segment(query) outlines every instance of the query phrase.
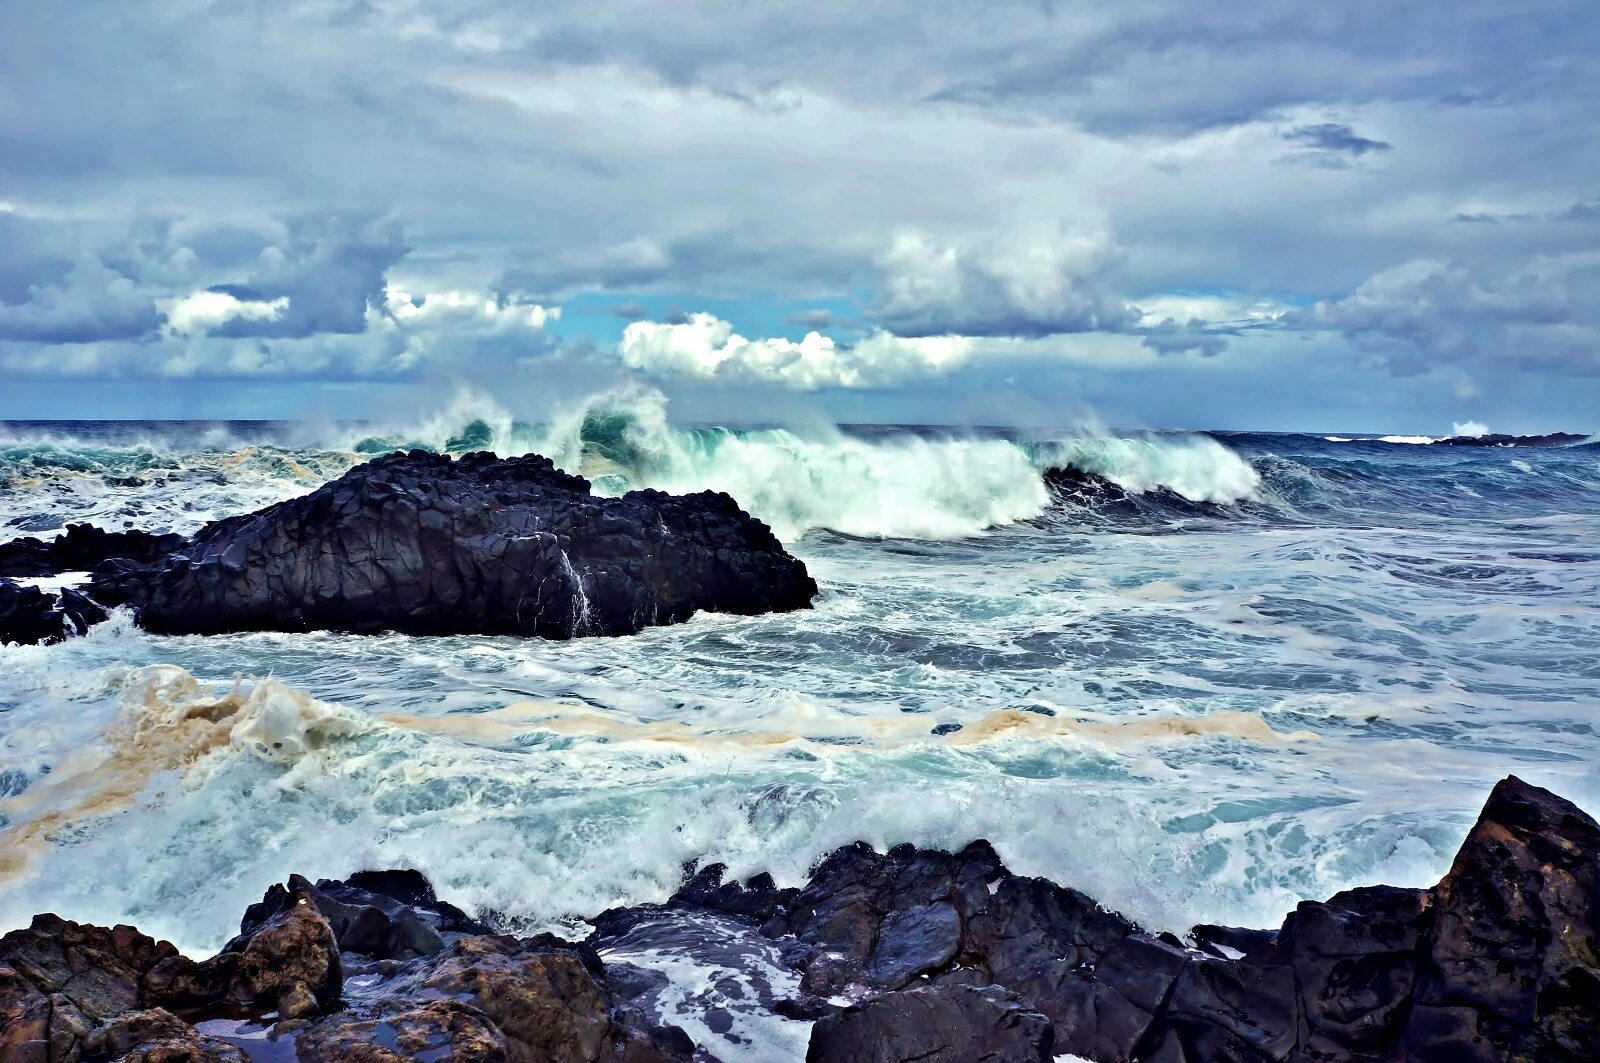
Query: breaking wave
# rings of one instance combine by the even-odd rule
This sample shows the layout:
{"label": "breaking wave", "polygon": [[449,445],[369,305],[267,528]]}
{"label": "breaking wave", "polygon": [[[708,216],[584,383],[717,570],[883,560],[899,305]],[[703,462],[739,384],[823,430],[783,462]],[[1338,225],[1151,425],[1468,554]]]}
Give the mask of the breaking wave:
{"label": "breaking wave", "polygon": [[[294,496],[374,455],[416,448],[455,453],[484,449],[503,455],[541,453],[566,470],[586,475],[603,495],[650,487],[676,493],[704,490],[725,491],[787,541],[821,530],[866,538],[959,539],[1038,518],[1060,501],[1048,482],[1051,470],[1071,468],[1132,494],[1167,494],[1190,502],[1228,506],[1258,497],[1262,479],[1246,459],[1209,436],[1156,434],[1027,441],[1001,435],[930,430],[867,434],[827,428],[683,428],[669,423],[666,397],[650,389],[632,388],[598,395],[537,421],[521,421],[490,400],[465,394],[432,416],[397,427],[333,426],[318,441],[263,437],[259,425],[245,439],[227,426],[214,426],[183,448],[152,433],[86,441],[54,435],[0,436],[0,481],[25,500],[31,491],[50,520],[77,519],[187,531],[213,518]],[[30,514],[0,514],[15,535],[47,529]]]}

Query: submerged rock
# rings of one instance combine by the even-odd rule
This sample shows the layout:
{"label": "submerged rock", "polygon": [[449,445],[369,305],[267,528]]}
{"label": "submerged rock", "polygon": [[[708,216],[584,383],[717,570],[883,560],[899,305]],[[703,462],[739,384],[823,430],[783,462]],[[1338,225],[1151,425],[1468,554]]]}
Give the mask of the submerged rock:
{"label": "submerged rock", "polygon": [[376,459],[303,497],[207,525],[183,550],[154,568],[112,563],[98,569],[89,593],[102,603],[133,605],[142,627],[162,633],[329,629],[365,633],[388,630],[428,635],[473,633],[557,637],[630,634],[648,626],[681,622],[700,610],[751,614],[807,607],[817,589],[801,562],[787,554],[766,525],[744,513],[726,494],[706,492],[678,497],[647,489],[616,498],[594,497],[585,479],[562,472],[540,455],[503,459],[477,452],[458,458],[415,451]]}
{"label": "submerged rock", "polygon": [[[1299,905],[1276,932],[1196,927],[1193,948],[1170,935],[1151,935],[1072,889],[1011,873],[983,841],[955,853],[851,845],[828,856],[800,890],[778,888],[768,876],[731,884],[718,864],[698,870],[667,903],[612,910],[597,918],[589,942],[499,936],[441,900],[416,871],[364,872],[342,882],[292,879],[246,912],[241,935],[210,960],[195,962],[129,927],[91,928],[46,915],[0,939],[0,1060],[237,1060],[236,1050],[302,1060],[544,1060],[647,1063],[715,1059],[724,1047],[750,1055],[731,1008],[757,1009],[785,1024],[791,1055],[811,1020],[809,1063],[1037,1062],[1070,1054],[1101,1063],[1468,1061],[1571,1063],[1600,1057],[1600,825],[1565,800],[1513,777],[1498,784],[1444,879],[1431,890],[1365,887]],[[699,1045],[666,1023],[677,1015],[709,1037]]]}

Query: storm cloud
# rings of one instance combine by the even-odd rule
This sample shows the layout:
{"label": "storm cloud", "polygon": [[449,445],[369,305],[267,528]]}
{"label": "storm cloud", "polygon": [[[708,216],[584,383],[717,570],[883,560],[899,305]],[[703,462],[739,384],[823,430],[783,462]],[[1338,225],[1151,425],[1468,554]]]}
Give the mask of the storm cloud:
{"label": "storm cloud", "polygon": [[[1243,427],[1339,427],[1437,431],[1452,417],[1511,427],[1598,428],[1596,228],[1600,165],[1600,18],[1584,0],[1545,0],[1513,10],[1489,0],[1311,12],[1290,0],[1146,0],[1124,5],[964,4],[656,5],[624,0],[515,5],[484,0],[323,0],[46,4],[26,0],[0,9],[0,375],[0,415],[145,415],[141,389],[93,390],[95,380],[240,381],[229,402],[288,416],[311,406],[361,414],[361,383],[417,381],[517,364],[528,388],[555,363],[694,386],[799,392],[856,417],[960,417],[978,391],[1028,393],[1045,411],[1088,402],[1129,420]],[[82,406],[95,393],[131,404],[121,411]]]}

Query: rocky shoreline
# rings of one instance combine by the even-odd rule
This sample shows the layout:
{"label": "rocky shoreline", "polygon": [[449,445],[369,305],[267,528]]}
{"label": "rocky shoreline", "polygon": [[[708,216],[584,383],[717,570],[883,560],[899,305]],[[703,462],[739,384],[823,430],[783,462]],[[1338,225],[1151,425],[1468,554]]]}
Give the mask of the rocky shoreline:
{"label": "rocky shoreline", "polygon": [[758,953],[770,971],[728,989],[746,1005],[809,1031],[808,1061],[1037,1062],[1073,1055],[1100,1063],[1359,1060],[1574,1061],[1600,1059],[1600,825],[1567,800],[1510,776],[1496,786],[1445,877],[1430,890],[1374,886],[1299,905],[1276,931],[1197,926],[1185,937],[1146,931],[1071,888],[1011,873],[982,840],[954,854],[902,846],[883,855],[860,843],[827,856],[802,888],[779,888],[767,876],[727,883],[720,865],[687,870],[684,886],[667,902],[600,913],[586,941],[511,937],[440,900],[417,871],[374,871],[313,883],[295,875],[245,912],[240,935],[210,959],[196,962],[130,927],[86,927],[49,914],[0,939],[0,1059],[22,1063],[327,1060],[683,1061],[762,1057],[719,1008],[666,1010],[669,978],[638,959],[717,949],[725,967]]}
{"label": "rocky shoreline", "polygon": [[[728,495],[711,491],[679,496],[644,489],[613,498],[594,496],[586,479],[563,472],[539,455],[500,459],[487,453],[446,456],[416,450],[377,458],[300,498],[208,524],[192,537],[72,526],[54,540],[22,539],[0,545],[0,642],[48,642],[82,633],[117,606],[128,606],[145,629],[163,634],[214,634],[247,630],[397,632],[419,635],[478,634],[555,638],[634,633],[646,627],[682,622],[701,610],[747,614],[807,608],[818,590],[802,562],[788,554],[766,525],[745,513]],[[49,593],[14,581],[71,571],[92,573],[80,589]]]}

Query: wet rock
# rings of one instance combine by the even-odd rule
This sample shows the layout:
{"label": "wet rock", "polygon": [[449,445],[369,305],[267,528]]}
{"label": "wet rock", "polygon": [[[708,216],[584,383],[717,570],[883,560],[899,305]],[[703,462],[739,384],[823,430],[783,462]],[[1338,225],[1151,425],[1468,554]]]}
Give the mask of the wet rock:
{"label": "wet rock", "polygon": [[247,1063],[245,1054],[226,1042],[202,1035],[193,1027],[166,1010],[157,1008],[123,1013],[85,1038],[82,1057],[85,1061],[116,1060],[120,1063]]}
{"label": "wet rock", "polygon": [[714,863],[701,868],[676,892],[669,903],[681,906],[698,907],[749,918],[761,923],[771,918],[795,897],[796,889],[778,889],[770,874],[760,873],[744,883],[722,881],[727,871],[724,864]]}
{"label": "wet rock", "polygon": [[1045,1063],[1052,1059],[1056,1033],[1050,1020],[1001,987],[950,985],[894,992],[819,1020],[814,1027],[806,1059],[810,1063]]}
{"label": "wet rock", "polygon": [[562,638],[633,633],[648,626],[681,622],[700,610],[750,614],[807,607],[817,589],[801,562],[788,555],[766,526],[743,512],[726,494],[707,492],[677,497],[646,489],[617,498],[594,497],[586,480],[557,470],[548,459],[534,455],[504,460],[479,452],[456,458],[416,451],[379,458],[300,498],[207,525],[184,550],[154,567],[102,566],[89,592],[98,602],[134,605],[142,626],[163,633],[330,629],[362,633],[390,630],[422,635],[477,633]]}
{"label": "wet rock", "polygon": [[1429,969],[1418,997],[1420,1004],[1443,1008],[1469,1007],[1478,1013],[1480,1031],[1495,1044],[1504,1044],[1512,1054],[1532,1058],[1600,1058],[1600,825],[1569,802],[1512,776],[1498,783],[1445,878],[1431,892],[1433,927]]}
{"label": "wet rock", "polygon": [[112,559],[121,559],[141,566],[156,563],[187,544],[186,537],[175,534],[155,534],[134,530],[112,532],[87,524],[68,524],[63,532],[52,540],[27,537],[0,544],[0,576],[15,577],[49,576],[65,572],[87,572]]}
{"label": "wet rock", "polygon": [[426,878],[412,869],[359,872],[345,881],[321,880],[314,885],[299,876],[291,876],[287,886],[273,885],[261,901],[247,909],[240,930],[246,935],[289,906],[296,895],[305,896],[329,923],[341,952],[355,953],[372,960],[408,959],[440,952],[449,941],[463,935],[488,933],[489,929],[454,906],[438,900]]}
{"label": "wet rock", "polygon": [[954,905],[945,899],[931,904],[889,913],[879,927],[874,947],[866,968],[867,977],[874,983],[893,989],[901,988],[919,975],[941,969],[956,957],[960,949],[962,937],[961,919]]}
{"label": "wet rock", "polygon": [[315,1023],[297,1040],[301,1060],[368,1059],[436,1058],[591,1063],[604,1059],[636,1063],[667,1063],[690,1058],[680,1035],[625,1021],[607,988],[576,949],[534,947],[509,937],[475,936],[462,939],[438,955],[412,961],[377,1000]]}
{"label": "wet rock", "polygon": [[302,1018],[334,1008],[340,998],[343,981],[339,946],[329,922],[315,906],[309,891],[297,888],[284,908],[245,935],[229,943],[215,962],[232,961],[228,997],[241,1003],[269,1006],[285,1018]]}
{"label": "wet rock", "polygon": [[83,634],[91,626],[104,620],[108,614],[97,604],[78,592],[68,589],[57,592],[46,592],[34,587],[21,585],[9,579],[0,579],[0,644],[13,643],[28,645],[54,642]]}

